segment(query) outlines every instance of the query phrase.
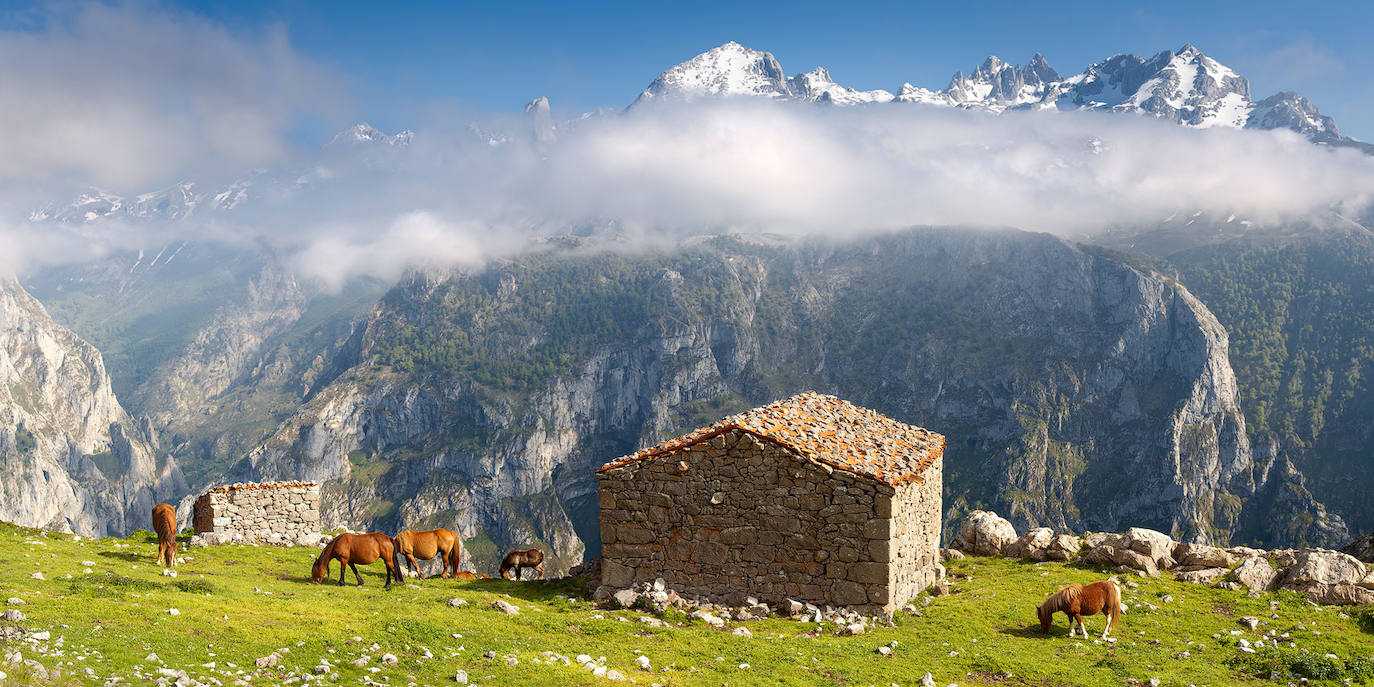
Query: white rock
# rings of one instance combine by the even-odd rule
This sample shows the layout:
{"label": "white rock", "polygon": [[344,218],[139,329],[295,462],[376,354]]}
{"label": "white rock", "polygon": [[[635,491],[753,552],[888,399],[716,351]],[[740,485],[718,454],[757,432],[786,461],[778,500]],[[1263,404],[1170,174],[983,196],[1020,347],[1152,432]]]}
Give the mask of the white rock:
{"label": "white rock", "polygon": [[519,615],[520,607],[499,599],[492,602],[491,606],[509,615]]}
{"label": "white rock", "polygon": [[7,604],[12,605],[27,605],[27,602],[21,598],[15,597],[11,597],[7,600]]}
{"label": "white rock", "polygon": [[650,659],[646,656],[641,655],[634,660],[641,670],[647,671],[651,671]]}
{"label": "white rock", "polygon": [[577,663],[581,664],[585,664],[590,662],[594,659],[588,655],[584,654],[578,654],[575,659]]}
{"label": "white rock", "polygon": [[627,678],[623,674],[616,670],[607,670],[604,677],[611,681],[625,681]]}
{"label": "white rock", "polygon": [[394,667],[398,665],[398,658],[394,655],[390,653],[385,653],[380,657],[380,662],[386,665]]}
{"label": "white rock", "polygon": [[30,575],[30,578],[37,580],[45,580],[44,574],[41,572],[35,572]]}
{"label": "white rock", "polygon": [[261,657],[256,659],[255,664],[257,668],[268,668],[276,666],[280,658],[280,654],[274,652],[267,656]]}
{"label": "white rock", "polygon": [[175,608],[168,608],[168,615],[177,616],[181,615],[179,609]]}

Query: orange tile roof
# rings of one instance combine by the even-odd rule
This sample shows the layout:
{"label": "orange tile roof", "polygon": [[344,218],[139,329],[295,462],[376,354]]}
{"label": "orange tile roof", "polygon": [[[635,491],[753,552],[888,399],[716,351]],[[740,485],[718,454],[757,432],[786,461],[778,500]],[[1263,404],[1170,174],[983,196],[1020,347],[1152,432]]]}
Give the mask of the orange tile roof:
{"label": "orange tile roof", "polygon": [[835,397],[808,391],[722,420],[679,437],[619,458],[604,465],[597,472],[603,472],[651,457],[682,450],[731,430],[743,431],[776,443],[829,466],[872,478],[892,486],[913,482],[923,482],[922,473],[942,457],[946,439],[942,435],[900,422]]}

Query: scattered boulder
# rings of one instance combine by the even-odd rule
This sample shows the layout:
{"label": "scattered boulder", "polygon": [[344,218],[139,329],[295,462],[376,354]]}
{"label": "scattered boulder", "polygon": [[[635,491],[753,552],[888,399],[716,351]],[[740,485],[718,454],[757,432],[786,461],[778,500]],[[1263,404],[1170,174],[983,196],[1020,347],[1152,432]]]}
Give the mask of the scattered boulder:
{"label": "scattered boulder", "polygon": [[1046,560],[1049,548],[1054,539],[1054,533],[1052,529],[1045,527],[1040,527],[1028,531],[1005,548],[1004,555],[1041,561]]}
{"label": "scattered boulder", "polygon": [[1351,584],[1342,583],[1329,585],[1318,585],[1306,590],[1310,599],[1313,603],[1334,605],[1367,605],[1374,604],[1374,590]]}
{"label": "scattered boulder", "polygon": [[639,599],[639,594],[632,589],[623,589],[612,594],[612,600],[621,608],[631,608],[635,606]]}
{"label": "scattered boulder", "polygon": [[1179,543],[1173,548],[1172,555],[1178,567],[1197,569],[1212,568],[1229,568],[1235,563],[1236,557],[1221,548],[1201,544],[1185,543]]}
{"label": "scattered boulder", "polygon": [[1071,560],[1079,554],[1083,546],[1083,538],[1068,534],[1061,534],[1054,537],[1046,551],[1046,558],[1050,560],[1066,561]]}
{"label": "scattered boulder", "polygon": [[967,557],[965,555],[961,550],[950,548],[942,548],[940,551],[940,558],[941,562],[947,562],[953,560],[961,560]]}
{"label": "scattered boulder", "polygon": [[1238,620],[1238,624],[1242,625],[1252,631],[1257,630],[1259,623],[1259,619],[1254,616],[1243,616]]}
{"label": "scattered boulder", "polygon": [[976,510],[969,514],[964,520],[951,544],[952,548],[983,555],[1002,555],[1006,547],[1017,539],[1017,534],[1010,522],[991,511]]}
{"label": "scattered boulder", "polygon": [[520,611],[519,607],[499,599],[492,602],[491,606],[499,610],[508,615],[518,615]]}
{"label": "scattered boulder", "polygon": [[1321,549],[1304,549],[1295,553],[1293,562],[1283,579],[1282,586],[1287,589],[1305,592],[1314,603],[1347,605],[1352,604],[1374,604],[1374,590],[1360,586],[1370,573],[1361,561],[1348,554]]}
{"label": "scattered boulder", "polygon": [[1226,568],[1200,568],[1202,569],[1189,570],[1176,573],[1175,577],[1178,581],[1196,584],[1209,584],[1226,576],[1230,571]]}
{"label": "scattered boulder", "polygon": [[1104,545],[1123,546],[1123,540],[1122,535],[1113,533],[1093,532],[1085,532],[1083,538],[1089,548],[1094,549]]}
{"label": "scattered boulder", "polygon": [[447,600],[447,605],[457,608],[465,606],[467,604],[466,600],[461,598],[455,597]]}
{"label": "scattered boulder", "polygon": [[281,657],[279,653],[273,651],[273,653],[263,657],[257,658],[255,662],[257,668],[262,669],[276,666]]}
{"label": "scattered boulder", "polygon": [[1310,584],[1357,584],[1364,579],[1368,571],[1359,560],[1345,553],[1319,549],[1304,549],[1296,554],[1294,562],[1289,568],[1283,582],[1284,587],[1296,589]]}
{"label": "scattered boulder", "polygon": [[1374,533],[1370,533],[1359,538],[1342,548],[1340,552],[1347,554],[1367,564],[1374,564]]}
{"label": "scattered boulder", "polygon": [[469,679],[468,675],[465,670],[459,669],[455,673],[455,682],[458,684],[469,684]]}
{"label": "scattered boulder", "polygon": [[1266,591],[1274,588],[1280,575],[1269,563],[1266,559],[1260,556],[1254,556],[1247,559],[1228,575],[1228,579],[1235,582],[1252,591]]}
{"label": "scattered boulder", "polygon": [[1175,544],[1171,537],[1155,530],[1131,526],[1123,536],[1123,540],[1127,548],[1150,558],[1154,561],[1157,568],[1163,569],[1172,568],[1175,562],[1172,555]]}
{"label": "scattered boulder", "polygon": [[1155,560],[1146,555],[1133,550],[1105,543],[1090,550],[1084,558],[1084,563],[1114,566],[1123,566],[1130,569],[1138,570],[1151,577],[1159,577],[1159,572]]}

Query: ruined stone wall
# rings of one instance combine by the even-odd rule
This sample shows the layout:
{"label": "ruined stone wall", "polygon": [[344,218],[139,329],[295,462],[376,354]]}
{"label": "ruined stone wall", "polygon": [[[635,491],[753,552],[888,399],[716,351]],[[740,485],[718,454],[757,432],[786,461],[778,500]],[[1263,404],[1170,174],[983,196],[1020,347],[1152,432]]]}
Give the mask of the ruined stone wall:
{"label": "ruined stone wall", "polygon": [[[705,442],[599,473],[603,553],[602,584],[617,589],[662,576],[671,588],[686,597],[738,605],[749,595],[774,605],[786,599],[843,606],[866,612],[892,610],[897,600],[891,592],[892,517],[878,517],[877,504],[885,500],[891,508],[896,490],[873,480],[810,461],[777,444],[734,429]],[[932,526],[938,538],[939,514],[936,510]],[[924,579],[915,574],[903,574],[902,581]]]}
{"label": "ruined stone wall", "polygon": [[318,542],[321,528],[320,513],[320,484],[313,482],[279,482],[275,483],[240,483],[212,488],[201,495],[193,505],[193,525],[196,531],[192,544],[218,544],[236,542],[258,542],[278,544],[313,545]]}
{"label": "ruined stone wall", "polygon": [[[892,608],[898,608],[937,581],[943,575],[939,565],[939,550],[942,512],[942,461],[937,461],[923,473],[924,483],[910,483],[899,486],[891,499],[892,533],[890,589],[892,593]],[[884,502],[880,497],[878,515],[885,515]]]}

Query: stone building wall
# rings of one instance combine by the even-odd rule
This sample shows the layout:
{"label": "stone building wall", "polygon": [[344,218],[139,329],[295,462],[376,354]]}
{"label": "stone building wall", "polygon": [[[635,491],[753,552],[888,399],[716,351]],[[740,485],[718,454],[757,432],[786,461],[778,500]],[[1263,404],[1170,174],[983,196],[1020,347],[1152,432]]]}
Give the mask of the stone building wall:
{"label": "stone building wall", "polygon": [[201,495],[194,503],[192,523],[197,533],[192,544],[218,544],[234,542],[257,542],[277,544],[315,545],[320,537],[320,484],[313,482],[279,482],[275,483],[240,483],[212,488]]}
{"label": "stone building wall", "polygon": [[[890,590],[892,590],[894,605],[899,607],[944,576],[939,563],[940,534],[943,510],[942,501],[942,461],[935,461],[922,475],[924,482],[912,482],[899,486],[891,500],[892,533]],[[879,500],[879,515],[884,515],[883,501]]]}
{"label": "stone building wall", "polygon": [[[751,595],[774,605],[786,599],[848,607],[865,612],[889,611],[910,597],[892,594],[894,579],[910,588],[934,574],[909,571],[895,577],[888,562],[893,550],[894,517],[879,517],[879,503],[895,508],[897,490],[880,482],[806,459],[779,444],[736,429],[705,441],[599,473],[603,552],[602,583],[615,589],[661,577],[684,597],[734,604]],[[938,536],[939,510],[929,522],[933,532],[916,534],[912,524],[903,525],[919,541]],[[929,499],[925,491],[907,488],[901,501]],[[918,555],[912,565],[927,559]]]}

